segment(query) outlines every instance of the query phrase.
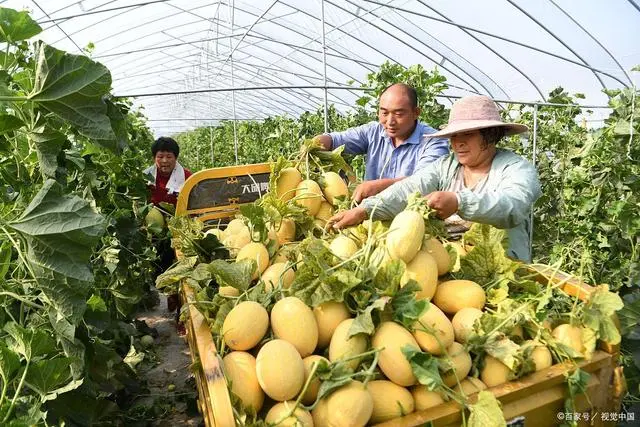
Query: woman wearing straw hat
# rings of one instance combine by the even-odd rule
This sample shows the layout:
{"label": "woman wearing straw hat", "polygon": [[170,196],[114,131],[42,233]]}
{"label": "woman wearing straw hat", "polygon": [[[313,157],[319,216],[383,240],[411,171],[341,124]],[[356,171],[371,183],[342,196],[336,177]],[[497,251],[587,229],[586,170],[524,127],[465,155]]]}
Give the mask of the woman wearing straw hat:
{"label": "woman wearing straw hat", "polygon": [[475,95],[462,98],[452,105],[448,124],[445,129],[429,136],[434,137],[449,137],[453,153],[434,162],[410,177],[393,185],[377,195],[364,200],[360,206],[337,214],[328,222],[335,228],[342,228],[360,223],[373,214],[373,219],[391,219],[405,208],[409,194],[419,191],[428,198],[428,205],[437,211],[439,217],[453,223],[477,222],[489,224],[502,229],[508,229],[510,245],[508,255],[526,261],[531,259],[528,228],[529,215],[533,204],[541,194],[537,172],[531,164],[519,155],[495,146],[502,137],[528,131],[525,125],[502,122],[496,103],[486,96]]}

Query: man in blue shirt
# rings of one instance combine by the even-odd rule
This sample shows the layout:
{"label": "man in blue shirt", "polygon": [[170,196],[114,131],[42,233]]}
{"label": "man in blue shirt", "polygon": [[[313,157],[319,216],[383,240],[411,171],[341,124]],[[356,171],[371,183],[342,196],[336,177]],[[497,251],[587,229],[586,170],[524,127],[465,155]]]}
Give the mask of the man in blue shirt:
{"label": "man in blue shirt", "polygon": [[366,154],[365,181],[356,188],[353,196],[355,201],[359,203],[364,199],[379,193],[394,183],[414,174],[428,164],[449,153],[449,143],[447,138],[436,138],[430,139],[426,136],[437,131],[418,119],[420,112],[415,89],[406,84],[398,83],[390,86],[381,93],[378,113],[379,121],[370,123],[341,132],[336,132],[316,136],[315,140],[328,150],[343,146],[346,154]]}

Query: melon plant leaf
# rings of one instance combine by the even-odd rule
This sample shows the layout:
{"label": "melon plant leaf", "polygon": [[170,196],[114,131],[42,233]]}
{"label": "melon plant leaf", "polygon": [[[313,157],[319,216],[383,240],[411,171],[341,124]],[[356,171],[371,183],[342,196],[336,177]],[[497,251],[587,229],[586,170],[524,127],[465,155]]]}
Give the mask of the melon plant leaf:
{"label": "melon plant leaf", "polygon": [[489,225],[475,223],[470,230],[464,234],[464,243],[473,245],[473,248],[465,256],[460,258],[460,271],[454,275],[457,278],[471,280],[481,285],[481,286],[492,282],[509,280],[514,278],[514,273],[519,264],[509,259],[506,255],[506,249],[508,245],[507,231],[497,229]]}
{"label": "melon plant leaf", "polygon": [[6,344],[0,341],[0,376],[2,379],[4,384],[8,384],[21,365],[19,356],[15,352],[8,348]]}
{"label": "melon plant leaf", "polygon": [[9,270],[11,264],[12,248],[12,244],[8,241],[3,241],[0,245],[0,280],[4,279],[5,276]]}
{"label": "melon plant leaf", "polygon": [[14,322],[8,322],[3,328],[9,335],[11,339],[6,341],[13,352],[23,355],[27,360],[53,352],[55,349],[55,341],[48,333],[41,329],[27,329]]}
{"label": "melon plant leaf", "polygon": [[104,217],[97,213],[88,201],[84,200],[77,196],[64,194],[61,186],[53,180],[48,180],[33,199],[20,218],[10,224],[13,229],[19,232],[28,244],[28,259],[32,266],[52,271],[68,278],[86,282],[92,282],[93,278],[89,265],[90,256],[104,232],[106,224]]}
{"label": "melon plant leaf", "polygon": [[491,392],[482,390],[478,395],[477,403],[470,405],[470,416],[467,425],[470,427],[486,427],[484,426],[506,427],[506,421],[499,402]]}
{"label": "melon plant leaf", "polygon": [[373,281],[374,288],[381,290],[383,295],[393,296],[400,287],[401,280],[406,268],[405,263],[401,260],[392,260],[377,271]]}
{"label": "melon plant leaf", "polygon": [[373,310],[383,311],[390,299],[389,297],[383,297],[377,299],[362,312],[357,315],[348,331],[347,338],[348,339],[355,335],[362,333],[369,335],[372,335],[375,329],[374,322],[372,316]]}
{"label": "melon plant leaf", "polygon": [[[46,360],[41,360],[32,364],[29,368],[25,380],[25,384],[40,395],[43,400],[47,400],[48,395],[53,392],[71,379],[70,360],[66,356],[61,358]],[[82,381],[73,383],[76,383],[74,388],[80,385]]]}
{"label": "melon plant leaf", "polygon": [[5,134],[16,130],[24,126],[24,122],[16,116],[8,114],[0,114],[0,133]]}
{"label": "melon plant leaf", "polygon": [[412,331],[414,328],[414,324],[428,308],[430,304],[428,300],[417,300],[415,297],[416,292],[420,290],[420,286],[412,279],[399,290],[391,299],[391,305],[393,313],[393,320],[401,324],[406,328]]}
{"label": "melon plant leaf", "polygon": [[157,289],[164,293],[168,294],[177,293],[179,282],[183,279],[189,277],[193,270],[198,260],[197,256],[183,257],[178,263],[158,276],[156,279],[156,285]]}
{"label": "melon plant leaf", "polygon": [[248,289],[251,282],[252,275],[257,267],[256,261],[252,259],[245,259],[234,263],[230,263],[224,260],[215,260],[208,264],[207,270],[211,273],[216,280],[219,286],[231,286],[241,291],[244,291]]}
{"label": "melon plant leaf", "polygon": [[443,387],[442,379],[439,370],[439,366],[438,359],[428,353],[421,351],[410,345],[404,345],[401,350],[405,357],[409,362],[411,366],[413,374],[417,379],[419,383],[427,387],[431,391],[437,390]]}
{"label": "melon plant leaf", "polygon": [[40,33],[42,29],[30,16],[28,11],[18,11],[8,8],[0,8],[0,41],[9,43],[28,39]]}
{"label": "melon plant leaf", "polygon": [[624,296],[624,300],[625,304],[618,314],[619,319],[620,321],[622,334],[631,339],[636,340],[640,340],[640,290],[637,290]]}
{"label": "melon plant leaf", "polygon": [[66,141],[66,137],[61,133],[53,131],[46,131],[41,133],[29,133],[29,138],[34,144],[42,174],[46,177],[55,178],[58,167],[58,163],[57,158],[61,151]]}
{"label": "melon plant leaf", "polygon": [[612,318],[612,315],[623,308],[624,304],[619,295],[609,291],[608,285],[599,285],[596,289],[590,296],[583,310],[583,323],[588,327],[597,332],[599,338],[606,342],[614,345],[619,343],[621,339],[620,334]]}
{"label": "melon plant leaf", "polygon": [[111,85],[111,75],[107,68],[85,56],[72,55],[52,47],[42,42],[38,42],[36,46],[36,70],[34,87],[27,98],[75,126],[81,134],[109,147],[116,138],[110,119],[107,115],[107,106],[103,98],[109,92]]}

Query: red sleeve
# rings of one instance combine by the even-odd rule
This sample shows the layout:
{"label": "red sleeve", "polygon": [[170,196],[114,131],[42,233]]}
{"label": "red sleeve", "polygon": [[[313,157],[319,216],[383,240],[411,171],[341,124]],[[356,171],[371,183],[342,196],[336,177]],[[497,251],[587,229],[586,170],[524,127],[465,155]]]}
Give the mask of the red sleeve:
{"label": "red sleeve", "polygon": [[189,178],[193,173],[189,170],[185,168],[184,167],[185,179],[185,180]]}

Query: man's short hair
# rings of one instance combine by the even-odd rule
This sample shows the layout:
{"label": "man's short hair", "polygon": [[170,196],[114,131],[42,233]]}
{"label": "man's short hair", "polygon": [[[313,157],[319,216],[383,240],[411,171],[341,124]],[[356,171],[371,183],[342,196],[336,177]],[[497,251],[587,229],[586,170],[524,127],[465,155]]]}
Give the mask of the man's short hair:
{"label": "man's short hair", "polygon": [[157,152],[161,151],[172,152],[177,159],[180,151],[178,143],[172,138],[168,137],[160,137],[152,144],[151,149],[153,157],[156,157]]}
{"label": "man's short hair", "polygon": [[380,95],[381,96],[388,90],[393,87],[397,86],[402,88],[409,99],[411,107],[414,109],[418,107],[418,101],[417,92],[414,87],[404,83],[395,83],[388,86],[384,89]]}

